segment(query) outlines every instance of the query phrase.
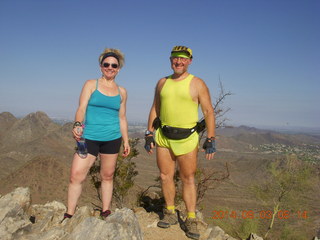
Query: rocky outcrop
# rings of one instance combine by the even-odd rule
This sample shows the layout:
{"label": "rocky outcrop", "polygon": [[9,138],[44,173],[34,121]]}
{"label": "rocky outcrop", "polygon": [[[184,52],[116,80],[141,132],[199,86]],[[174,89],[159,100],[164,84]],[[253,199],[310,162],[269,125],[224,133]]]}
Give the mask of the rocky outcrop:
{"label": "rocky outcrop", "polygon": [[[21,187],[4,196],[0,197],[0,239],[5,240],[107,240],[150,240],[171,239],[188,240],[184,232],[184,222],[182,217],[177,225],[172,226],[168,229],[162,229],[157,227],[159,216],[153,212],[147,213],[144,208],[135,208],[134,211],[127,208],[117,209],[105,220],[99,218],[99,212],[87,206],[80,207],[71,219],[66,219],[61,222],[63,215],[66,210],[65,204],[55,201],[42,205],[35,204],[31,205],[30,189]],[[236,240],[217,227],[210,227],[202,220],[201,213],[198,213],[199,222],[198,226],[201,235],[200,240]],[[256,235],[252,235],[250,239],[260,239]]]}
{"label": "rocky outcrop", "polygon": [[0,198],[0,239],[7,240],[14,239],[15,236],[21,234],[26,230],[31,228],[32,223],[29,221],[28,217],[25,213],[29,207],[30,203],[30,190],[27,188],[18,188],[13,192],[8,194]]}
{"label": "rocky outcrop", "polygon": [[105,220],[99,219],[97,212],[92,211],[88,206],[79,208],[76,213],[71,219],[67,219],[61,223],[63,214],[67,208],[61,203],[57,202],[53,202],[42,205],[30,205],[30,192],[28,188],[18,188],[12,192],[0,198],[0,239],[4,240],[86,240],[93,239],[100,240],[104,239],[121,240],[125,239],[142,240],[143,236],[139,224],[138,220],[132,210],[125,208],[116,211]]}
{"label": "rocky outcrop", "polygon": [[[179,224],[172,226],[168,229],[157,228],[157,223],[159,220],[159,216],[156,214],[151,212],[149,213],[142,208],[135,209],[135,213],[139,221],[143,233],[146,240],[174,239],[183,240],[190,240],[185,234],[183,230],[185,228],[184,224],[183,219],[179,219]],[[237,240],[227,234],[220,228],[216,226],[210,227],[202,220],[201,215],[197,214],[198,222],[198,227],[200,234],[200,240]]]}
{"label": "rocky outcrop", "polygon": [[263,238],[253,233],[252,232],[247,240],[263,240]]}

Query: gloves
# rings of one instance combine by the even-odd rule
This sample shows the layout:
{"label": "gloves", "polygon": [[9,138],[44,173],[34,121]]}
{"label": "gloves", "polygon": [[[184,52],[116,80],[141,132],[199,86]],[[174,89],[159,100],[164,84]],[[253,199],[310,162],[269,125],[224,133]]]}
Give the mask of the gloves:
{"label": "gloves", "polygon": [[216,152],[215,142],[215,138],[213,137],[211,138],[206,138],[206,139],[203,145],[203,149],[204,149],[206,154],[211,154],[215,152]]}
{"label": "gloves", "polygon": [[151,147],[151,143],[153,144],[153,148],[155,146],[155,142],[153,137],[152,135],[150,136],[145,136],[145,143],[144,147],[148,153],[149,151],[150,153]]}

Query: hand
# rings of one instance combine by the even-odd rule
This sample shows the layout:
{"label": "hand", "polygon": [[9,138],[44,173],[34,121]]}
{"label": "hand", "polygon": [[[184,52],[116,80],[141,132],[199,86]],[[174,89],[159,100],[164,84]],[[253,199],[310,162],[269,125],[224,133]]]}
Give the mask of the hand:
{"label": "hand", "polygon": [[154,135],[148,135],[150,136],[145,136],[145,143],[144,147],[149,154],[153,153],[152,149],[155,147],[155,142],[153,136]]}
{"label": "hand", "polygon": [[127,157],[130,153],[131,149],[129,143],[127,142],[125,142],[123,146],[123,154],[122,155],[123,157]]}
{"label": "hand", "polygon": [[78,141],[80,140],[83,133],[83,127],[81,126],[77,126],[75,127],[74,127],[72,131],[74,139]]}
{"label": "hand", "polygon": [[215,144],[215,139],[213,138],[206,138],[206,140],[203,145],[203,150],[201,151],[205,151],[206,157],[207,160],[211,160],[214,156],[216,151]]}

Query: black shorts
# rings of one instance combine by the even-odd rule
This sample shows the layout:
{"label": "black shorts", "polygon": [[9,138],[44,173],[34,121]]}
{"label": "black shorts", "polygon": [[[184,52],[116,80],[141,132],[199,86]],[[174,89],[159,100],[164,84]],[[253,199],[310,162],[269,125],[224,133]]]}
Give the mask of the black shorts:
{"label": "black shorts", "polygon": [[122,137],[119,138],[114,140],[108,141],[97,141],[93,140],[85,139],[87,145],[88,153],[97,157],[99,153],[104,154],[114,154],[119,153],[122,141]]}

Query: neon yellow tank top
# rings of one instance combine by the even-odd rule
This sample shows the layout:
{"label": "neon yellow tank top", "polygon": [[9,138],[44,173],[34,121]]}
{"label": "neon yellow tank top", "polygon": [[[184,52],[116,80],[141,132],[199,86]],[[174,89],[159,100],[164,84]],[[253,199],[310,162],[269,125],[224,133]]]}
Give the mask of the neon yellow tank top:
{"label": "neon yellow tank top", "polygon": [[184,79],[179,81],[175,81],[170,77],[166,81],[160,93],[160,99],[161,103],[160,110],[160,118],[163,125],[168,125],[174,127],[187,128],[191,128],[195,126],[198,119],[198,103],[194,102],[190,94],[190,83],[194,76],[190,74]]}

